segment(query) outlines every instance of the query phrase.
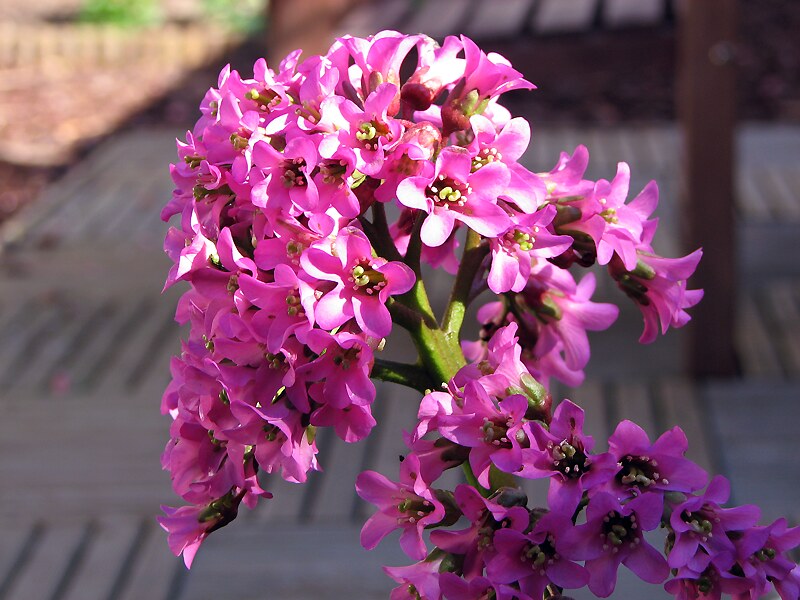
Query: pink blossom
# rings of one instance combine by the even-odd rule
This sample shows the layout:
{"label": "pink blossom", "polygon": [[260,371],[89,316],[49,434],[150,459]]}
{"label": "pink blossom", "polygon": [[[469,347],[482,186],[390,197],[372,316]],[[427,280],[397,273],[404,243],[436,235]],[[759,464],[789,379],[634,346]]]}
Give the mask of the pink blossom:
{"label": "pink blossom", "polygon": [[505,212],[495,202],[506,186],[510,177],[507,167],[499,163],[493,163],[471,173],[471,156],[467,150],[456,146],[449,146],[440,153],[436,161],[436,166],[426,175],[408,178],[400,183],[397,190],[398,201],[405,206],[424,211],[428,215],[423,222],[421,234],[423,242],[430,247],[443,245],[454,229],[456,221],[464,223],[482,235],[493,237],[508,227],[509,219]]}
{"label": "pink blossom", "polygon": [[374,549],[384,537],[397,528],[403,529],[400,539],[401,547],[408,556],[416,560],[423,560],[428,552],[422,537],[424,527],[441,522],[445,515],[445,508],[419,474],[419,462],[412,453],[401,464],[400,481],[396,483],[373,471],[365,471],[358,476],[355,489],[361,498],[377,506],[378,510],[364,525],[361,532],[361,544],[368,550]]}
{"label": "pink blossom", "polygon": [[391,318],[386,304],[390,296],[407,292],[413,285],[415,277],[411,269],[399,262],[373,257],[371,245],[362,231],[351,227],[341,231],[329,250],[316,246],[308,249],[301,259],[303,270],[309,275],[321,280],[334,282],[335,286],[324,294],[315,307],[316,323],[329,330],[342,325],[354,317],[363,332],[378,339],[387,336],[391,330]]}

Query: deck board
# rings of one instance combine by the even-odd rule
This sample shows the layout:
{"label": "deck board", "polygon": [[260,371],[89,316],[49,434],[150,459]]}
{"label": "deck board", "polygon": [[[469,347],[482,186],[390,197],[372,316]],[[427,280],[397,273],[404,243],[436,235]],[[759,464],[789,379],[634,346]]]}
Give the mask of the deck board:
{"label": "deck board", "polygon": [[598,1],[594,0],[541,0],[532,17],[532,27],[535,32],[540,33],[567,32],[583,31],[589,29],[595,17]]}
{"label": "deck board", "polygon": [[46,599],[54,597],[62,584],[71,577],[70,566],[80,549],[83,540],[87,533],[87,525],[80,523],[55,524],[46,528],[38,542],[28,561],[21,569],[6,596],[10,600],[30,600],[34,598]]}
{"label": "deck board", "polygon": [[62,600],[107,600],[115,597],[118,585],[127,567],[126,562],[135,552],[135,547],[142,531],[141,518],[127,516],[105,517],[93,525],[91,543],[84,559],[78,567],[69,585],[63,593]]}
{"label": "deck board", "polygon": [[525,26],[526,21],[535,0],[503,0],[502,9],[498,11],[498,4],[490,2],[478,2],[476,9],[465,28],[465,32],[468,36],[478,39],[509,37],[516,37]]}
{"label": "deck board", "polygon": [[468,17],[468,10],[471,5],[471,0],[427,0],[420,4],[403,29],[409,33],[424,33],[436,39],[442,39],[448,35],[460,32],[461,26]]}
{"label": "deck board", "polygon": [[605,24],[613,28],[632,26],[653,25],[660,23],[663,19],[665,10],[664,0],[605,0],[603,7],[603,19]]}

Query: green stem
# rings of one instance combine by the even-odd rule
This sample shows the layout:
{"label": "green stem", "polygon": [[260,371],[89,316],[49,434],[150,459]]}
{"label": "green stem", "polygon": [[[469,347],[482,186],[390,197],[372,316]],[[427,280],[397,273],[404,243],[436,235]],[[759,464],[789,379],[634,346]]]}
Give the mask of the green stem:
{"label": "green stem", "polygon": [[373,247],[381,257],[391,261],[402,261],[402,257],[393,242],[387,227],[385,225],[385,214],[383,222],[384,227],[379,226],[377,223],[372,223],[363,216],[359,216],[359,221],[368,239]]}
{"label": "green stem", "polygon": [[414,271],[419,279],[421,276],[421,253],[422,249],[421,234],[421,227],[426,215],[423,211],[419,211],[415,219],[412,229],[405,257],[405,263]]}
{"label": "green stem", "polygon": [[464,251],[445,315],[443,320],[442,327],[447,337],[457,339],[462,325],[470,297],[470,293],[476,276],[489,249],[487,245],[481,245],[482,238],[478,233],[470,229],[468,232]]}
{"label": "green stem", "polygon": [[426,370],[416,365],[384,360],[380,359],[376,359],[370,375],[373,378],[406,386],[417,390],[424,394],[435,386]]}
{"label": "green stem", "polygon": [[488,497],[491,493],[491,491],[481,486],[476,477],[467,459],[462,465],[462,469],[465,475],[465,478],[468,484],[478,490],[480,494],[484,497]]}

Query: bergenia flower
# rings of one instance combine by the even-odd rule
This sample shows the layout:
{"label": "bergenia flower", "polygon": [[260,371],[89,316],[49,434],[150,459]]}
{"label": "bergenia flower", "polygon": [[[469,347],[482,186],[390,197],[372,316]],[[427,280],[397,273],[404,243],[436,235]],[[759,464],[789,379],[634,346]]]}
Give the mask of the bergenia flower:
{"label": "bergenia flower", "polygon": [[497,199],[509,182],[510,176],[507,167],[498,162],[489,164],[475,172],[471,172],[472,160],[468,150],[455,146],[449,146],[440,153],[430,175],[411,177],[401,182],[397,189],[397,196],[401,205],[428,213],[421,230],[422,241],[429,246],[440,246],[446,242],[458,220],[483,235],[493,237],[506,229],[511,222],[505,211],[497,205]]}
{"label": "bergenia flower", "polygon": [[310,247],[303,256],[301,262],[304,272],[315,279],[332,282],[336,285],[324,294],[315,306],[316,322],[325,329],[331,330],[342,325],[353,317],[367,335],[378,338],[387,337],[391,329],[391,318],[386,304],[390,296],[405,293],[414,285],[415,277],[412,270],[402,263],[373,256],[371,246],[364,233],[352,227],[341,231],[333,244],[324,249],[319,246]]}
{"label": "bergenia flower", "polygon": [[596,455],[590,454],[594,444],[593,437],[583,434],[584,411],[569,400],[564,400],[556,409],[548,429],[537,423],[531,423],[525,426],[536,444],[522,451],[525,463],[518,475],[528,478],[549,477],[548,505],[552,511],[571,516],[580,503],[583,493],[611,479],[616,471],[616,462],[613,456],[608,453]]}
{"label": "bergenia flower", "polygon": [[661,520],[662,503],[656,495],[642,495],[622,505],[615,496],[602,492],[590,497],[586,523],[566,531],[564,543],[576,555],[586,559],[585,565],[590,574],[589,589],[598,597],[608,597],[614,591],[619,564],[624,564],[643,580],[655,584],[663,582],[669,574],[669,568],[663,556],[647,542],[642,533],[658,528]]}
{"label": "bergenia flower", "polygon": [[361,532],[361,544],[367,549],[373,549],[387,535],[397,528],[402,529],[400,544],[406,554],[414,560],[423,560],[427,554],[426,544],[422,538],[422,531],[427,526],[437,524],[445,518],[445,508],[421,476],[418,461],[412,453],[401,464],[400,481],[396,483],[373,471],[367,471],[360,474],[356,482],[356,490],[361,498],[377,506],[378,510],[364,525]]}

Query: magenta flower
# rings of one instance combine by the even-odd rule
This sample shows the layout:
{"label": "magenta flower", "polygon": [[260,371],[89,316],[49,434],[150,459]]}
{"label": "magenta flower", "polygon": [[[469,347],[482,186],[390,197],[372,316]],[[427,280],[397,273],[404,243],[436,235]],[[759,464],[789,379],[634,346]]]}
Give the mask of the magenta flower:
{"label": "magenta flower", "polygon": [[[398,142],[403,132],[402,124],[388,112],[398,93],[399,87],[392,83],[380,84],[366,99],[362,110],[352,102],[346,100],[341,106],[341,112],[349,127],[340,129],[335,143],[351,149],[355,152],[357,159],[356,168],[365,175],[375,175],[380,171],[385,159],[385,150]],[[334,145],[324,147],[322,151],[329,155]]]}
{"label": "magenta flower", "polygon": [[503,125],[502,129],[498,134],[495,124],[483,115],[473,115],[470,120],[475,137],[469,147],[473,157],[473,171],[496,161],[502,161],[510,170],[510,180],[502,195],[504,199],[526,214],[532,214],[542,207],[547,195],[546,185],[542,179],[529,171],[517,162],[521,158],[528,146],[530,139],[530,124],[524,119],[519,117],[511,119]]}
{"label": "magenta flower", "polygon": [[390,600],[438,600],[442,598],[439,582],[440,576],[439,569],[444,557],[439,557],[422,561],[412,565],[397,567],[384,567],[384,572],[401,585],[393,589],[390,594]]}
{"label": "magenta flower", "polygon": [[176,556],[183,554],[185,566],[190,568],[198,549],[209,533],[226,525],[236,517],[241,497],[235,496],[232,492],[206,506],[184,506],[176,508],[167,506],[160,506],[166,516],[161,516],[157,518],[160,525],[168,534],[168,542],[170,549]]}
{"label": "magenta flower", "polygon": [[511,586],[503,584],[495,584],[485,577],[479,576],[467,580],[452,573],[447,572],[440,574],[439,582],[442,593],[447,600],[484,600],[492,597],[498,600],[528,600],[528,596],[520,597],[520,592]]}
{"label": "magenta flower", "polygon": [[552,511],[571,517],[578,506],[584,492],[593,490],[597,486],[605,483],[613,477],[616,471],[616,460],[608,453],[596,455],[589,454],[594,444],[593,437],[583,435],[584,411],[569,400],[564,400],[556,409],[548,430],[538,423],[526,424],[531,436],[536,441],[537,447],[523,450],[524,466],[519,473],[520,477],[533,478],[550,477],[548,504]]}
{"label": "magenta flower", "polygon": [[399,528],[403,530],[400,539],[401,547],[408,556],[416,560],[423,560],[427,554],[426,545],[422,538],[422,532],[425,527],[439,523],[445,516],[445,508],[420,475],[418,461],[412,453],[401,463],[400,474],[400,482],[394,483],[381,474],[371,471],[362,472],[356,480],[356,490],[361,498],[377,506],[378,510],[364,525],[361,532],[361,545],[371,551],[386,535]]}
{"label": "magenta flower", "polygon": [[707,474],[698,465],[683,457],[689,445],[681,428],[675,427],[661,435],[656,442],[651,444],[647,435],[642,428],[630,421],[623,420],[609,439],[609,451],[617,460],[618,470],[609,487],[624,494],[638,495],[647,491],[675,491],[689,493],[704,487],[707,481]]}
{"label": "magenta flower", "polygon": [[744,593],[737,600],[756,600],[766,594],[771,583],[783,599],[800,597],[800,581],[795,563],[787,557],[787,552],[800,545],[800,527],[788,528],[787,520],[782,518],[765,527],[752,527],[744,531],[741,537],[736,537],[734,542],[737,550],[737,562],[743,574],[752,585],[751,591]]}
{"label": "magenta flower", "polygon": [[[504,506],[495,501],[485,498],[473,487],[466,485],[458,485],[455,490],[455,502],[471,525],[467,529],[454,531],[436,530],[431,533],[431,540],[437,547],[453,554],[463,556],[463,576],[469,580],[483,573],[484,566],[496,554],[494,546],[494,535],[497,531],[508,528],[517,531],[523,531],[529,526],[530,518],[528,509],[518,504],[526,499],[523,494],[513,499],[518,503],[511,506]],[[509,494],[501,493],[503,502]]]}
{"label": "magenta flower", "polygon": [[548,206],[534,214],[515,217],[508,229],[490,241],[492,259],[488,279],[488,287],[497,294],[509,291],[521,292],[531,276],[531,266],[538,259],[552,258],[559,255],[571,246],[572,238],[568,236],[557,236],[550,233],[547,228],[557,212],[554,207]]}
{"label": "magenta flower", "polygon": [[686,324],[691,318],[685,310],[697,304],[703,296],[703,290],[687,290],[686,281],[693,273],[702,255],[701,249],[679,259],[669,259],[646,253],[639,252],[639,261],[635,270],[629,272],[615,259],[609,264],[609,270],[621,289],[636,303],[644,317],[644,330],[639,341],[643,343],[650,343],[657,338],[659,327],[663,335],[670,326],[678,328]]}
{"label": "magenta flower", "polygon": [[531,532],[527,534],[510,529],[502,529],[494,534],[494,544],[496,553],[487,566],[487,578],[494,583],[507,584],[517,582],[522,592],[535,599],[542,598],[546,587],[551,583],[563,588],[576,589],[585,586],[589,581],[589,572],[582,566],[572,561],[576,557],[567,546],[562,543],[561,538],[572,526],[570,518],[550,513],[539,518]]}
{"label": "magenta flower", "polygon": [[317,329],[309,332],[305,344],[319,356],[298,369],[298,374],[310,381],[320,381],[322,385],[322,393],[315,398],[318,402],[342,410],[354,405],[364,406],[372,403],[375,397],[375,387],[369,377],[374,361],[373,352],[367,343],[357,335],[345,332],[333,334]]}
{"label": "magenta flower", "polygon": [[587,510],[586,523],[566,532],[564,542],[574,554],[586,559],[586,568],[590,574],[588,585],[592,593],[600,597],[608,597],[614,591],[619,565],[624,564],[643,580],[654,584],[663,582],[669,574],[669,568],[663,556],[644,539],[643,533],[657,528],[661,522],[662,504],[660,497],[653,494],[644,494],[622,505],[615,496],[602,492],[591,497]]}
{"label": "magenta flower", "polygon": [[733,565],[736,553],[733,542],[728,538],[727,531],[746,531],[756,524],[760,516],[760,512],[757,507],[751,505],[725,509],[720,506],[728,500],[730,493],[730,484],[723,476],[715,476],[702,495],[688,497],[686,501],[675,506],[670,519],[670,524],[674,533],[674,540],[668,557],[670,567],[674,569],[685,567],[701,572],[709,562],[702,557],[698,566],[696,554],[703,551],[719,570],[727,570]]}
{"label": "magenta flower", "polygon": [[424,211],[428,215],[423,222],[421,233],[422,241],[429,246],[442,246],[451,234],[458,220],[483,235],[493,237],[506,229],[511,221],[504,210],[497,205],[497,199],[506,187],[510,178],[509,169],[499,162],[489,164],[475,172],[471,172],[471,156],[466,149],[455,146],[448,146],[438,156],[435,167],[429,175],[412,177],[401,182],[397,189],[397,196],[400,203],[408,207]]}
{"label": "magenta flower", "polygon": [[415,277],[412,270],[400,262],[390,262],[385,259],[373,257],[371,246],[364,233],[353,227],[342,229],[329,251],[317,246],[308,249],[301,258],[301,264],[305,273],[320,280],[335,282],[335,287],[324,294],[315,307],[316,322],[323,328],[331,330],[342,325],[352,318],[356,319],[359,327],[368,335],[378,338],[386,337],[391,330],[391,318],[386,304],[390,296],[407,292],[414,285]]}
{"label": "magenta flower", "polygon": [[483,387],[476,382],[470,382],[465,386],[463,406],[459,406],[449,415],[440,416],[437,420],[438,430],[442,436],[460,445],[471,448],[469,456],[469,463],[480,484],[488,488],[490,466],[494,464],[503,471],[510,472],[518,471],[522,465],[522,454],[520,446],[523,419],[528,407],[528,400],[523,395],[512,395],[498,402],[492,399]]}

